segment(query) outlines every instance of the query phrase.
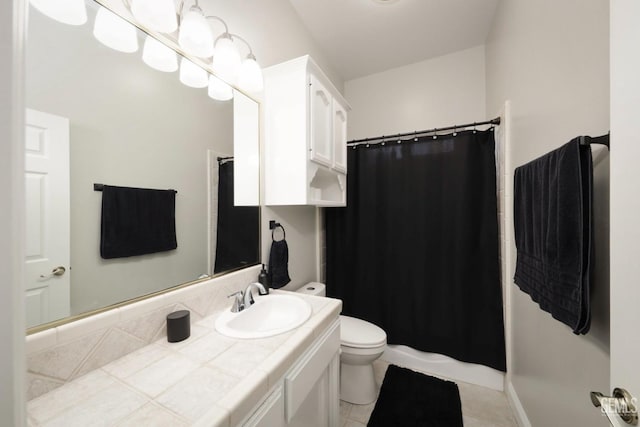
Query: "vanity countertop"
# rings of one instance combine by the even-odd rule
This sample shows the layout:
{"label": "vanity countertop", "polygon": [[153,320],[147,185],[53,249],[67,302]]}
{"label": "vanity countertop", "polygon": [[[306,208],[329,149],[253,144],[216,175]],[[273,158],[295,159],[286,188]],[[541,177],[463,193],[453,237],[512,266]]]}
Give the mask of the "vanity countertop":
{"label": "vanity countertop", "polygon": [[[28,402],[27,409],[29,426],[88,426],[92,425],[135,426],[234,426],[243,420],[309,346],[339,315],[342,304],[340,300],[295,293],[312,305],[312,315],[303,325],[290,332],[267,338],[246,340],[229,338],[215,331],[216,313],[192,324],[190,338],[178,343],[168,343],[165,338],[140,349]],[[284,291],[271,291],[275,293],[289,293]]]}

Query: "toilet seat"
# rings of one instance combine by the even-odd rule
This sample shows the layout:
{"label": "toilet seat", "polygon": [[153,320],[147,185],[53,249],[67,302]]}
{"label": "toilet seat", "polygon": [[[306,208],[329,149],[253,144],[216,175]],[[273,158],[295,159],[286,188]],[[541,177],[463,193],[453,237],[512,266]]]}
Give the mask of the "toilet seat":
{"label": "toilet seat", "polygon": [[342,346],[357,349],[371,349],[381,347],[386,345],[386,334],[384,330],[377,326],[369,322],[356,318],[340,315],[341,327],[340,333]]}

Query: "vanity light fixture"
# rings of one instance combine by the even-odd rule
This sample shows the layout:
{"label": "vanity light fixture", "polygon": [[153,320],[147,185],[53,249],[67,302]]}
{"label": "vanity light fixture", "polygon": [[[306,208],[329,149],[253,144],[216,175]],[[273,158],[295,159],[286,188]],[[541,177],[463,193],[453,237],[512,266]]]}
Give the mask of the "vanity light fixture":
{"label": "vanity light fixture", "polygon": [[147,35],[145,41],[143,49],[142,59],[150,67],[163,72],[175,72],[178,68],[177,54],[171,49],[151,36]]}
{"label": "vanity light fixture", "polygon": [[45,15],[59,22],[70,25],[83,25],[87,20],[87,12],[84,0],[30,0],[31,5]]}
{"label": "vanity light fixture", "polygon": [[[257,93],[263,91],[263,77],[261,68],[248,42],[236,34],[230,33],[226,21],[216,16],[207,16],[198,4],[198,0],[185,12],[185,0],[121,0],[142,28],[161,33],[172,33],[178,31],[177,42],[186,54],[205,59],[205,65],[210,64],[212,69],[219,78],[209,79],[207,71],[187,59],[182,59],[180,66],[180,81],[188,86],[199,88],[209,87],[208,95],[218,100],[227,100],[233,98],[233,91],[229,84],[236,84],[240,89],[250,93]],[[138,41],[135,26],[103,6],[99,6],[94,23],[93,35],[103,44],[118,51],[130,53],[138,50]],[[42,13],[58,21],[73,25],[81,25],[87,21],[87,12],[84,0],[30,0],[31,4]],[[154,69],[165,72],[171,72],[177,69],[177,53],[151,36],[146,37],[142,58],[144,62]],[[209,20],[219,21],[224,27],[223,33],[214,40]],[[241,41],[248,49],[248,53],[243,60],[235,41]]]}
{"label": "vanity light fixture", "polygon": [[[263,90],[263,80],[262,71],[248,42],[236,34],[231,34],[225,21],[220,17],[204,14],[197,1],[195,3],[181,19],[179,34],[179,44],[188,53],[205,58],[213,56],[211,64],[213,70],[220,78],[229,83],[238,84],[239,88],[248,92],[256,93]],[[212,50],[199,54],[189,49],[188,42],[182,42],[180,38],[183,34],[185,25],[191,25],[188,17],[196,18],[196,15],[189,15],[192,11],[197,12],[197,21],[202,24],[202,16],[207,20],[219,21],[224,27],[222,34],[213,41],[211,27],[207,24],[207,31],[190,31],[184,34],[184,38],[188,36],[194,44],[210,46]],[[243,42],[249,50],[247,57],[243,60],[235,43],[238,40]],[[184,0],[182,0],[179,7],[180,12],[184,7]]]}
{"label": "vanity light fixture", "polygon": [[216,74],[226,81],[236,83],[242,60],[233,40],[232,36],[228,33],[224,33],[216,39],[214,53],[212,63],[212,67]]}
{"label": "vanity light fixture", "polygon": [[153,31],[167,33],[173,33],[178,27],[176,10],[176,6],[173,0],[130,0],[130,8],[133,15],[140,24]]}
{"label": "vanity light fixture", "polygon": [[180,81],[185,85],[194,88],[203,88],[208,86],[208,74],[205,70],[198,66],[188,59],[183,57],[180,63]]}
{"label": "vanity light fixture", "polygon": [[226,83],[213,75],[209,75],[208,90],[208,96],[215,100],[221,101],[225,101],[233,99],[233,89]]}
{"label": "vanity light fixture", "polygon": [[[263,78],[262,71],[258,63],[250,45],[245,39],[236,34],[227,33],[228,38],[234,41],[238,40],[245,44],[249,52],[243,61],[238,52],[237,64],[232,65],[236,76],[235,83],[242,89],[251,93],[260,93],[263,89]],[[238,50],[234,47],[235,53]],[[216,59],[214,53],[214,61]],[[214,71],[216,70],[214,66]]]}
{"label": "vanity light fixture", "polygon": [[249,53],[246,59],[242,62],[238,76],[237,83],[239,87],[248,92],[253,93],[260,93],[263,89],[263,77],[261,68],[259,66],[253,53]]}
{"label": "vanity light fixture", "polygon": [[103,44],[111,48],[122,52],[129,53],[134,52],[138,50],[138,41],[135,27],[119,16],[104,7],[100,6],[96,15],[93,32],[94,36]]}
{"label": "vanity light fixture", "polygon": [[202,9],[195,3],[184,15],[181,20],[179,31],[178,40],[179,45],[186,53],[203,58],[209,58],[213,55],[214,51],[213,34]]}

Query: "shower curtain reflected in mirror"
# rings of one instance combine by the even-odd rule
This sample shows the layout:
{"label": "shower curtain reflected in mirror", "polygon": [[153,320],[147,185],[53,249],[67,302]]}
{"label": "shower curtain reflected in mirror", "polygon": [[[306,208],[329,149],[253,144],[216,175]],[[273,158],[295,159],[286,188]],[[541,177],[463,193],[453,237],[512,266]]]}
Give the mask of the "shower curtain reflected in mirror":
{"label": "shower curtain reflected in mirror", "polygon": [[259,261],[259,244],[256,238],[259,234],[259,207],[251,206],[234,206],[234,163],[232,159],[218,162],[218,197],[217,230],[214,273],[255,264]]}
{"label": "shower curtain reflected in mirror", "polygon": [[389,344],[406,345],[422,351],[444,354],[462,361],[482,364],[502,371],[506,371],[502,298],[500,279],[494,131],[459,131],[456,136],[423,137],[415,141],[348,149],[347,207],[326,209],[327,295],[343,299],[343,314],[365,319],[380,326],[387,332]]}

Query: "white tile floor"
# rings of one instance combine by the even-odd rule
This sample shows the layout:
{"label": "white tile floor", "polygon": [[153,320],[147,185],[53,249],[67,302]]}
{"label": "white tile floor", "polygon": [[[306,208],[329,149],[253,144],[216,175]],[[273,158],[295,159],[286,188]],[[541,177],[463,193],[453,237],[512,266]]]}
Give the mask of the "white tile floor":
{"label": "white tile floor", "polygon": [[[460,393],[464,426],[469,427],[517,427],[517,424],[508,404],[505,394],[491,389],[467,383],[456,381]],[[341,427],[365,427],[374,408],[375,402],[368,405],[354,405],[341,400],[340,404],[341,416]],[[378,386],[380,386],[389,363],[380,359],[374,362],[374,370]]]}

